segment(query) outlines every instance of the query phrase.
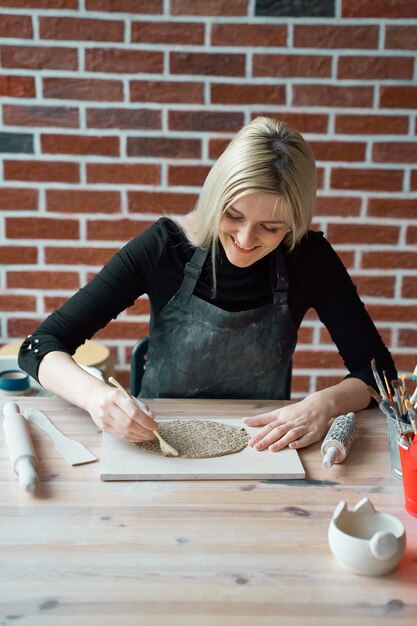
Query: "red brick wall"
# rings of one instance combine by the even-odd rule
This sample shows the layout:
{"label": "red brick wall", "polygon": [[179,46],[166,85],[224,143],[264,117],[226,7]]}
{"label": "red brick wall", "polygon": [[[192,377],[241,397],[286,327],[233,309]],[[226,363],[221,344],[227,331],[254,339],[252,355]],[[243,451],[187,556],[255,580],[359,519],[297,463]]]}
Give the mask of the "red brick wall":
{"label": "red brick wall", "polygon": [[[323,230],[346,264],[387,345],[392,349],[400,371],[411,372],[417,360],[417,192],[416,87],[417,3],[408,0],[58,0],[0,0],[0,173],[1,343],[19,339],[92,276],[117,248],[158,217],[162,210],[184,213],[192,206],[209,167],[238,128],[260,114],[284,118],[301,131],[312,146],[317,160],[319,188],[315,226]],[[345,372],[342,363],[325,330],[312,312],[304,322],[294,363],[294,397],[333,382]],[[144,298],[96,337],[111,347],[122,377],[126,380],[131,346],[147,329],[148,303]]]}

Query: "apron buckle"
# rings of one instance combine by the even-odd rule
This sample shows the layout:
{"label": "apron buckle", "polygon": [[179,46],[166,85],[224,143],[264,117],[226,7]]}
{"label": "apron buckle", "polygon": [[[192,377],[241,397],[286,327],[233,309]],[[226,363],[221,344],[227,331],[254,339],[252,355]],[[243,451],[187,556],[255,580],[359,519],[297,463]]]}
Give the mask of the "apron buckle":
{"label": "apron buckle", "polygon": [[184,273],[186,274],[192,278],[197,280],[200,277],[202,269],[200,266],[195,264],[191,261],[187,262],[184,268]]}

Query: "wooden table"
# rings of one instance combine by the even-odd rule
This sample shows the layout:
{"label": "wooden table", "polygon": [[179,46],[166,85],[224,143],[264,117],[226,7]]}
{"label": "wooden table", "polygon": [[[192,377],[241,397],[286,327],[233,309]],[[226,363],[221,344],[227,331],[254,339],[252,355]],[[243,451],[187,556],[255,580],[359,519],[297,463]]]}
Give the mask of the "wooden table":
{"label": "wooden table", "polygon": [[[323,470],[318,443],[300,452],[308,479],[297,481],[100,482],[98,462],[73,468],[57,455],[50,439],[31,426],[38,457],[41,484],[35,496],[21,491],[11,470],[4,442],[1,446],[0,505],[0,624],[68,626],[173,625],[184,626],[300,624],[367,626],[371,624],[415,624],[417,616],[417,520],[404,511],[402,483],[391,476],[384,417],[376,410],[358,414],[359,433],[346,462],[329,470]],[[397,570],[382,578],[360,577],[346,571],[337,564],[328,547],[327,530],[336,504],[343,498],[350,506],[368,495],[377,509],[396,515],[407,527],[407,551]],[[80,440],[100,457],[100,432],[86,413],[55,397],[18,400],[22,410],[29,405],[44,410],[67,435]],[[203,414],[210,417],[254,415],[283,404],[278,402],[157,400],[149,403],[156,416]]]}

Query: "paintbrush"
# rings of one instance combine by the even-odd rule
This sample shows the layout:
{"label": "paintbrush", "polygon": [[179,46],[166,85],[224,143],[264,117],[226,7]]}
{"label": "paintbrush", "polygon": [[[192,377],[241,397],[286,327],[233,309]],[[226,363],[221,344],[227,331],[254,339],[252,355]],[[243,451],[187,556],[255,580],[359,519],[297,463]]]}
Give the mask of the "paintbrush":
{"label": "paintbrush", "polygon": [[415,410],[413,409],[412,405],[408,399],[405,399],[404,403],[407,410],[408,415],[415,435],[416,433],[417,435],[417,414]]}
{"label": "paintbrush", "polygon": [[386,372],[387,371],[383,370],[383,376],[388,394],[389,399],[393,404],[393,398],[388,380],[387,379]]}
{"label": "paintbrush", "polygon": [[[410,399],[410,401],[413,405],[415,402],[417,405],[417,385],[415,389],[415,390]],[[412,379],[413,381],[417,380],[417,364],[412,375]]]}
{"label": "paintbrush", "polygon": [[402,388],[405,393],[407,393],[406,382],[406,375],[404,374],[401,375],[400,374],[398,378],[401,382]]}
{"label": "paintbrush", "polygon": [[375,390],[374,388],[369,385],[367,385],[367,390],[370,396],[375,399],[378,405],[380,404],[382,399],[379,395]]}
{"label": "paintbrush", "polygon": [[400,417],[397,411],[394,406],[390,403],[388,399],[380,397],[376,391],[371,386],[367,385],[367,389],[369,394],[376,400],[381,411],[388,417],[396,421],[399,432],[403,434]]}
{"label": "paintbrush", "polygon": [[378,372],[376,368],[376,361],[374,357],[371,361],[371,366],[373,375],[378,388],[380,394],[383,399],[389,400],[388,396],[381,379]]}
{"label": "paintbrush", "polygon": [[404,408],[403,406],[402,399],[400,391],[401,383],[397,380],[393,380],[392,379],[391,384],[394,390],[394,398],[397,409],[400,415],[402,416],[406,413]]}

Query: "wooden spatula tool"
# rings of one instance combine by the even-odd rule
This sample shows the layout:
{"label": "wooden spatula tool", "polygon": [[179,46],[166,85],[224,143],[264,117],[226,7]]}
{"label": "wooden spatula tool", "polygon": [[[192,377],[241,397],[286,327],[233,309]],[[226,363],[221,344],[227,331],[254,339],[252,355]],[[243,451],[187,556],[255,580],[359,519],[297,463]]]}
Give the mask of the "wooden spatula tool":
{"label": "wooden spatula tool", "polygon": [[[136,398],[135,398],[113,377],[109,377],[108,381],[122,392],[124,396],[134,404],[138,406],[145,414],[149,415],[149,411],[145,404]],[[165,441],[158,432],[157,430],[152,431],[159,440],[161,450],[164,455],[169,456],[179,456],[178,451]]]}
{"label": "wooden spatula tool", "polygon": [[71,439],[66,436],[51,422],[47,416],[37,409],[25,409],[25,415],[26,419],[37,427],[50,437],[54,442],[55,448],[70,465],[78,465],[92,462],[97,460],[97,457],[87,448],[79,442]]}

